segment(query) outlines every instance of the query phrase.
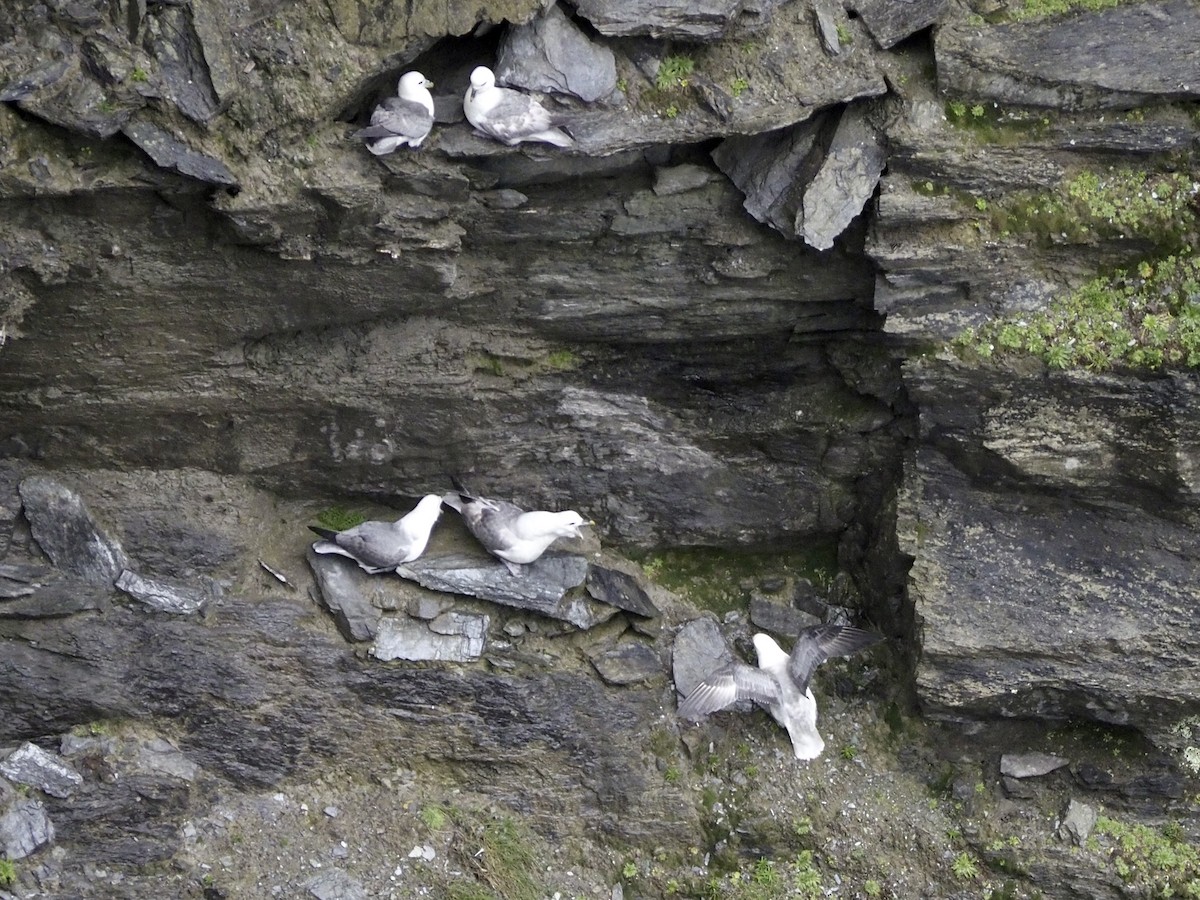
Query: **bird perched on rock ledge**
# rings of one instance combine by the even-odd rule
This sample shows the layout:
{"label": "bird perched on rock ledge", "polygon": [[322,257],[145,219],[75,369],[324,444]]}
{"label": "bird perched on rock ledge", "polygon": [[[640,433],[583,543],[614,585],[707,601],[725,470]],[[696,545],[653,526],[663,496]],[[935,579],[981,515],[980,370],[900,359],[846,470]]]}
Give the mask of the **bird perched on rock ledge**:
{"label": "bird perched on rock ledge", "polygon": [[362,569],[372,574],[395,570],[397,566],[417,559],[425,550],[433,528],[441,513],[442,499],[439,495],[430,494],[423,497],[413,510],[394,522],[367,521],[341,532],[310,525],[309,529],[323,538],[312,545],[313,551],[320,554],[336,554],[354,559]]}
{"label": "bird perched on rock ledge", "polygon": [[420,72],[411,71],[402,75],[398,83],[398,96],[388,98],[373,111],[370,126],[354,133],[353,137],[364,139],[368,150],[375,155],[386,155],[405,145],[415,148],[419,147],[431,131],[434,119],[434,101],[428,89],[432,84]]}
{"label": "bird perched on rock ledge", "polygon": [[572,510],[559,512],[539,511],[526,511],[507,501],[477,497],[470,494],[456,481],[457,492],[442,497],[444,503],[459,512],[467,528],[487,551],[504,563],[512,575],[523,575],[522,566],[536,561],[557,538],[582,538],[580,529],[586,522],[580,514]]}
{"label": "bird perched on rock ledge", "polygon": [[697,721],[742,699],[751,699],[765,706],[776,721],[788,731],[797,759],[810,760],[820,756],[825,745],[816,727],[817,705],[809,683],[815,668],[832,656],[846,656],[882,640],[882,636],[849,626],[819,625],[804,629],[797,638],[790,655],[784,652],[775,640],[763,633],[754,634],[753,640],[758,659],[758,669],[738,662],[721,667],[696,686],[679,705],[678,712],[682,717]]}
{"label": "bird perched on rock ledge", "polygon": [[469,87],[464,98],[464,110],[467,120],[479,131],[510,146],[523,142],[544,142],[566,148],[574,143],[573,139],[559,127],[561,119],[551,114],[534,98],[516,90],[496,86],[494,72],[487,67],[479,66],[472,70]]}

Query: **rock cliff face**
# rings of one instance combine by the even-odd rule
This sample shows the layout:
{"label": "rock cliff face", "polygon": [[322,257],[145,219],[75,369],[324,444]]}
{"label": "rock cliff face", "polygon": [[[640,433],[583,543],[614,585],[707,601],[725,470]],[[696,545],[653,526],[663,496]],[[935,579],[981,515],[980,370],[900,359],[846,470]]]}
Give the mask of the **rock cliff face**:
{"label": "rock cliff face", "polygon": [[[1029,824],[1076,796],[1196,839],[1200,632],[1200,387],[1185,348],[1164,366],[1114,365],[1116,322],[1084,357],[1095,371],[1058,368],[1020,328],[1118,267],[1151,286],[1167,259],[1194,264],[1200,204],[1200,11],[1182,0],[1038,17],[1016,2],[347,3],[86,2],[10,3],[0,12],[0,619],[4,752],[32,739],[83,772],[82,788],[20,800],[0,779],[0,838],[14,860],[54,841],[59,855],[22,872],[21,890],[154,897],[166,879],[197,896],[445,890],[467,877],[502,896],[523,896],[475,854],[515,815],[565,896],[625,883],[628,897],[667,893],[668,871],[695,891],[747,855],[832,861],[865,896],[955,896],[958,853],[1047,896],[1118,897],[1154,881],[1122,880],[1066,847],[1092,828],[1076,808],[1060,833]],[[400,507],[408,497],[449,489],[449,475],[530,506],[583,511],[606,548],[638,553],[717,548],[715,569],[753,552],[725,630],[746,650],[747,615],[761,628],[851,609],[892,637],[887,654],[836,669],[821,686],[842,723],[843,754],[796,773],[760,716],[744,745],[734,730],[679,731],[667,674],[675,628],[700,613],[676,596],[622,561],[616,591],[649,591],[657,617],[576,597],[585,619],[539,615],[386,583],[355,612],[328,601],[339,572],[308,572],[303,524],[332,503]],[[490,143],[462,120],[461,98],[475,64],[546,97],[576,139],[572,148]],[[126,553],[99,579],[60,563],[32,523],[38,484],[56,498],[59,481],[73,488]],[[412,67],[435,81],[436,127],[421,151],[374,158],[349,136]],[[426,635],[444,615],[470,631],[439,633],[475,662],[385,663],[411,627]],[[1036,783],[996,770],[995,740],[1069,759]],[[338,871],[328,884],[269,856],[272,828]],[[180,618],[135,606],[113,586],[123,580],[205,614]],[[342,803],[357,822],[382,809],[398,830],[376,841],[327,810]],[[838,578],[781,563],[813,547],[836,554]],[[1156,298],[1121,334],[1135,344],[1166,316]],[[924,782],[951,792],[965,820],[926,809]],[[863,803],[865,818],[845,821],[815,811],[822,799]],[[1200,318],[1200,288],[1185,279],[1171,315]],[[896,724],[898,710],[917,709],[948,731]],[[846,855],[870,832],[872,865]],[[802,576],[830,576],[819,602]],[[435,550],[459,552],[453,526]],[[354,840],[370,866],[344,862]],[[751,753],[763,784],[737,767]]]}

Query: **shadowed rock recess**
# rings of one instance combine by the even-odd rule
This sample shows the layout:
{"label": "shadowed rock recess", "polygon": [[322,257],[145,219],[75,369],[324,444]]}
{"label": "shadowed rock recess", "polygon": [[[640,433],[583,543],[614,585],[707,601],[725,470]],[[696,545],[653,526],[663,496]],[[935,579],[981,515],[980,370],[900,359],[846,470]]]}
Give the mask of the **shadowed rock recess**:
{"label": "shadowed rock recess", "polygon": [[[1115,898],[1200,893],[1200,329],[1200,275],[1160,289],[1162,272],[1200,270],[1200,15],[1193,0],[1166,0],[1042,14],[1029,2],[758,0],[235,3],[226,0],[10,2],[0,5],[0,705],[0,847],[17,897],[774,897],[789,889],[874,897],[1013,897]],[[309,550],[308,526],[333,507],[391,520],[455,479],[529,509],[575,509],[594,524],[515,575],[484,553],[449,509],[422,558],[381,576]],[[804,765],[766,714],[719,713],[698,727],[676,720],[676,694],[734,656],[752,661],[755,628],[786,638],[817,621],[855,622],[884,632],[888,643],[817,673],[826,755]],[[574,146],[501,145],[466,124],[461,99],[478,64],[562,116]],[[410,68],[434,81],[435,127],[419,151],[372,157],[352,135]],[[1061,345],[1088,366],[1057,367],[1055,309],[1075,322],[1118,269],[1145,291]],[[1164,362],[1131,370],[1117,352],[1156,339]]]}

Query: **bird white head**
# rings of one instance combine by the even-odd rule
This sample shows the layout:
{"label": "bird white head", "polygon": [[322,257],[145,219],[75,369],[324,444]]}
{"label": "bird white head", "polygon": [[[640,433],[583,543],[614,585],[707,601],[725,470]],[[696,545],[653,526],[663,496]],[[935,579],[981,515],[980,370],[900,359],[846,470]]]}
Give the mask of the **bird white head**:
{"label": "bird white head", "polygon": [[789,657],[774,639],[764,633],[756,633],[752,638],[758,660],[759,668],[768,669],[787,665]]}
{"label": "bird white head", "polygon": [[581,538],[582,536],[580,529],[583,525],[587,524],[580,514],[572,510],[567,510],[557,514],[558,523],[560,527],[559,535],[565,537]]}
{"label": "bird white head", "polygon": [[404,73],[399,80],[397,89],[399,96],[404,97],[418,93],[433,86],[433,82],[430,81],[421,73],[415,70]]}
{"label": "bird white head", "polygon": [[478,66],[471,72],[470,81],[473,90],[478,91],[495,86],[495,77],[493,71],[484,66]]}

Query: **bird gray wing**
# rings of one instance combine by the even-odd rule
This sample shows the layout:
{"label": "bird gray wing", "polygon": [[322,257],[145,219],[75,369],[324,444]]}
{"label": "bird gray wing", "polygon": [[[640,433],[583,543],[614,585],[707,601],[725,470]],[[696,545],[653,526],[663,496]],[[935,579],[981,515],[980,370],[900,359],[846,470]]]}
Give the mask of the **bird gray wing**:
{"label": "bird gray wing", "polygon": [[742,699],[751,699],[768,705],[779,699],[779,685],[771,675],[762,670],[739,663],[722,667],[697,685],[678,707],[678,712],[682,717],[697,721],[710,714],[725,708]]}
{"label": "bird gray wing", "polygon": [[850,626],[820,625],[803,630],[798,637],[789,659],[788,672],[802,693],[806,691],[813,672],[821,663],[834,656],[846,656],[882,640],[881,635]]}
{"label": "bird gray wing", "polygon": [[411,139],[423,136],[432,129],[433,117],[424,105],[397,97],[390,97],[373,110],[370,126],[357,132],[356,136],[368,139],[395,136],[400,136]]}
{"label": "bird gray wing", "polygon": [[366,522],[337,534],[336,543],[354,556],[357,560],[370,566],[389,568],[397,564],[405,549],[400,539],[390,523],[378,522]]}
{"label": "bird gray wing", "polygon": [[485,121],[487,129],[493,136],[505,142],[544,131],[554,124],[548,111],[532,98],[510,89],[502,89],[502,98],[486,115]]}

